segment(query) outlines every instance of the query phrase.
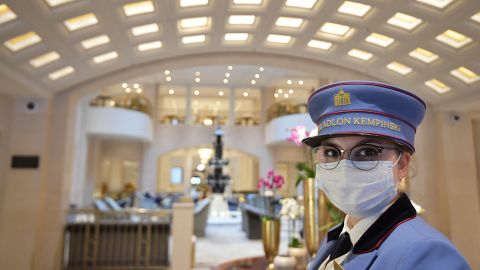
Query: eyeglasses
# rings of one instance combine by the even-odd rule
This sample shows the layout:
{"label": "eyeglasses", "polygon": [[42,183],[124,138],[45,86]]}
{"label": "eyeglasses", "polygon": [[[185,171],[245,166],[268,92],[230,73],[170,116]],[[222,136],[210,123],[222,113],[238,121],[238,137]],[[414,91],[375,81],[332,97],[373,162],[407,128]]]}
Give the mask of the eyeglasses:
{"label": "eyeglasses", "polygon": [[[384,150],[395,150],[400,152],[399,148],[380,146],[369,144],[360,144],[350,149],[349,154],[349,158],[355,167],[361,170],[368,171],[374,169],[384,157]],[[335,146],[331,145],[323,145],[313,148],[313,153],[317,162],[322,169],[331,170],[335,169],[338,165],[343,157],[346,151]]]}

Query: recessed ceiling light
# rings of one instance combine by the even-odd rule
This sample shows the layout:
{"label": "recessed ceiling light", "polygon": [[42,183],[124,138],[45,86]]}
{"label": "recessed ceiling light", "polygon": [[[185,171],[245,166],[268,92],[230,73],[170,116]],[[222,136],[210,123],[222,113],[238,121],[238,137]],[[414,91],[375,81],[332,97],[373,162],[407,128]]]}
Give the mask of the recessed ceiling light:
{"label": "recessed ceiling light", "polygon": [[134,89],[136,89],[140,87],[141,86],[137,83],[134,83],[133,86]]}
{"label": "recessed ceiling light", "polygon": [[48,76],[50,80],[56,80],[66,76],[74,72],[76,70],[71,66],[67,66],[67,67],[57,70],[49,74]]}
{"label": "recessed ceiling light", "polygon": [[251,84],[254,85],[256,84],[256,80],[251,80]]}
{"label": "recessed ceiling light", "polygon": [[278,92],[277,94],[276,92],[274,95],[275,98],[278,98],[279,96]]}
{"label": "recessed ceiling light", "polygon": [[136,92],[139,94],[140,94],[144,91],[140,88],[139,88],[135,90],[137,91]]}
{"label": "recessed ceiling light", "polygon": [[131,88],[127,88],[129,87],[125,88],[125,91],[127,94],[131,92]]}
{"label": "recessed ceiling light", "polygon": [[259,67],[259,71],[262,72],[264,71],[264,67]]}
{"label": "recessed ceiling light", "polygon": [[130,3],[123,6],[123,10],[126,16],[131,16],[154,12],[155,8],[152,1],[140,1],[138,2]]}
{"label": "recessed ceiling light", "polygon": [[198,77],[196,79],[195,77],[195,82],[199,83],[201,79]]}
{"label": "recessed ceiling light", "polygon": [[170,73],[170,70],[165,70],[164,73],[166,75],[170,75],[171,71]]}
{"label": "recessed ceiling light", "polygon": [[226,74],[225,72],[225,77],[229,78],[231,75],[231,74],[227,72]]}
{"label": "recessed ceiling light", "polygon": [[394,41],[394,39],[390,37],[376,33],[372,33],[365,39],[367,42],[383,47],[387,47],[391,45]]}
{"label": "recessed ceiling light", "polygon": [[398,12],[392,17],[387,21],[388,24],[396,26],[407,30],[411,30],[418,26],[422,21],[421,19],[402,13]]}
{"label": "recessed ceiling light", "polygon": [[299,18],[285,17],[279,17],[276,22],[276,26],[283,27],[295,28],[299,28],[302,24],[303,23],[303,19]]}
{"label": "recessed ceiling light", "polygon": [[293,89],[289,89],[288,92],[289,94],[293,94]]}
{"label": "recessed ceiling light", "polygon": [[228,79],[223,79],[223,83],[226,84],[229,82]]}
{"label": "recessed ceiling light", "polygon": [[248,39],[249,35],[248,33],[226,33],[224,37],[225,40],[228,41],[246,41]]}
{"label": "recessed ceiling light", "polygon": [[112,51],[107,53],[106,53],[93,57],[93,62],[97,64],[98,64],[118,58],[118,54],[116,51]]}
{"label": "recessed ceiling light", "polygon": [[174,89],[170,89],[168,93],[171,95],[174,95],[175,93]]}
{"label": "recessed ceiling light", "polygon": [[351,27],[344,25],[333,23],[328,22],[324,24],[323,25],[320,30],[322,32],[339,36],[344,36],[350,31]]}
{"label": "recessed ceiling light", "polygon": [[13,11],[10,10],[10,9],[6,4],[0,4],[0,24],[13,20],[18,17],[16,15]]}
{"label": "recessed ceiling light", "polygon": [[142,25],[131,28],[132,35],[135,36],[139,36],[147,34],[154,33],[159,31],[159,25],[155,23],[150,24]]}
{"label": "recessed ceiling light", "polygon": [[64,24],[69,31],[73,31],[77,30],[94,25],[98,24],[98,20],[94,13],[87,13],[64,21]]}
{"label": "recessed ceiling light", "polygon": [[196,73],[195,71],[195,76],[200,76],[201,74],[198,70]]}
{"label": "recessed ceiling light", "polygon": [[290,85],[292,84],[292,80],[287,80],[287,84]]}
{"label": "recessed ceiling light", "polygon": [[75,0],[45,0],[50,7],[54,7],[74,1]]}
{"label": "recessed ceiling light", "polygon": [[262,4],[262,0],[233,0],[234,4],[239,5],[260,5]]}
{"label": "recessed ceiling light", "polygon": [[372,58],[373,54],[370,53],[362,50],[357,49],[353,49],[349,51],[348,54],[349,55],[356,58],[366,61]]}
{"label": "recessed ceiling light", "polygon": [[158,49],[162,47],[162,42],[160,41],[152,41],[154,42],[143,43],[138,45],[138,50],[144,52],[142,51],[147,51],[155,49]]}
{"label": "recessed ceiling light", "polygon": [[186,29],[203,27],[207,26],[208,20],[208,18],[206,17],[195,17],[193,18],[189,18],[180,20],[180,26],[182,29]]}
{"label": "recessed ceiling light", "polygon": [[169,76],[168,76],[164,79],[168,82],[169,82],[173,79]]}
{"label": "recessed ceiling light", "polygon": [[477,13],[471,17],[471,19],[479,23],[480,23],[480,12]]}
{"label": "recessed ceiling light", "polygon": [[267,41],[273,43],[277,43],[286,44],[290,42],[291,38],[291,36],[285,35],[281,35],[271,34],[267,37]]}
{"label": "recessed ceiling light", "polygon": [[299,82],[299,85],[303,85],[304,83],[304,81],[303,80],[299,80],[298,84]]}
{"label": "recessed ceiling light", "polygon": [[198,90],[195,90],[194,93],[194,95],[198,96],[200,93]]}
{"label": "recessed ceiling light", "polygon": [[286,92],[284,95],[285,98],[288,98],[289,96],[288,92],[287,94]]}
{"label": "recessed ceiling light", "polygon": [[430,80],[425,82],[425,85],[436,91],[437,93],[442,94],[447,92],[450,91],[450,87],[445,84],[442,82],[436,79],[432,79]]}
{"label": "recessed ceiling light", "polygon": [[480,79],[479,75],[474,72],[470,70],[465,67],[462,66],[458,68],[450,71],[450,74],[468,84],[474,83]]}
{"label": "recessed ceiling light", "polygon": [[308,47],[315,48],[323,50],[329,50],[327,49],[331,48],[332,44],[333,43],[319,40],[311,40],[307,45]]}
{"label": "recessed ceiling light", "polygon": [[182,38],[182,43],[184,44],[201,43],[205,42],[206,38],[206,36],[204,35],[195,35],[191,36],[186,36]]}
{"label": "recessed ceiling light", "polygon": [[372,6],[364,4],[355,2],[347,1],[346,1],[339,7],[338,12],[355,16],[362,17],[372,8],[370,7]]}
{"label": "recessed ceiling light", "polygon": [[416,0],[419,2],[442,9],[444,8],[452,2],[455,0]]}
{"label": "recessed ceiling light", "polygon": [[127,88],[128,86],[128,84],[126,83],[122,83],[121,87],[123,88]]}
{"label": "recessed ceiling light", "polygon": [[258,73],[253,76],[257,79],[260,78],[260,75]]}
{"label": "recessed ceiling light", "polygon": [[248,97],[249,93],[248,95],[248,92],[244,92],[243,95],[244,97]]}
{"label": "recessed ceiling light", "polygon": [[230,15],[229,18],[228,23],[234,25],[250,25],[254,24],[256,17],[255,15]]}
{"label": "recessed ceiling light", "polygon": [[46,65],[59,59],[61,57],[60,56],[57,52],[53,51],[50,52],[45,54],[44,54],[32,59],[29,61],[30,65],[36,68]]}
{"label": "recessed ceiling light", "polygon": [[180,7],[188,7],[201,6],[208,5],[209,0],[180,0]]}
{"label": "recessed ceiling light", "polygon": [[224,94],[224,92],[223,91],[219,91],[218,95],[219,93],[219,96],[223,96]]}
{"label": "recessed ceiling light", "polygon": [[473,42],[471,38],[460,33],[449,29],[440,35],[436,37],[437,40],[452,47],[457,48],[457,49],[462,47],[471,42]]}
{"label": "recessed ceiling light", "polygon": [[279,89],[276,91],[280,94],[284,93],[283,92],[283,89]]}
{"label": "recessed ceiling light", "polygon": [[232,66],[228,66],[227,68],[228,70],[232,70],[234,68]]}
{"label": "recessed ceiling light", "polygon": [[96,47],[110,42],[110,40],[108,36],[106,35],[101,35],[81,41],[81,45],[84,49],[88,49]]}
{"label": "recessed ceiling light", "polygon": [[306,9],[310,9],[314,6],[317,1],[318,0],[287,0],[285,4],[288,7],[302,8]]}
{"label": "recessed ceiling light", "polygon": [[392,62],[387,65],[387,68],[398,73],[402,75],[406,75],[410,73],[412,70],[413,69],[409,67],[400,63],[396,62]]}
{"label": "recessed ceiling light", "polygon": [[409,55],[410,56],[413,58],[414,58],[426,63],[430,63],[438,59],[438,55],[431,52],[422,48],[416,48],[416,49],[410,52]]}
{"label": "recessed ceiling light", "polygon": [[5,46],[12,51],[15,52],[25,48],[33,45],[42,41],[41,37],[39,36],[34,32],[28,32],[10,39],[5,42],[4,43]]}

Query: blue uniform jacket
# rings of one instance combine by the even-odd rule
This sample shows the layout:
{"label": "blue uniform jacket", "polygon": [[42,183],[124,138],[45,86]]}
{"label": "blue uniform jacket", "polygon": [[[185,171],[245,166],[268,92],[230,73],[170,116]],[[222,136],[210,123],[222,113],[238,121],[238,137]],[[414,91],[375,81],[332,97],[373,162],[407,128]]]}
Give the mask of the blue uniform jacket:
{"label": "blue uniform jacket", "polygon": [[[448,239],[418,216],[406,194],[402,194],[399,199],[382,214],[379,218],[362,236],[342,263],[342,267],[346,270],[360,270],[369,269],[373,270],[408,269],[430,270],[449,269],[456,270],[471,269],[465,260]],[[328,256],[344,225],[340,224],[328,232],[317,253],[308,266],[307,270],[316,270]]]}

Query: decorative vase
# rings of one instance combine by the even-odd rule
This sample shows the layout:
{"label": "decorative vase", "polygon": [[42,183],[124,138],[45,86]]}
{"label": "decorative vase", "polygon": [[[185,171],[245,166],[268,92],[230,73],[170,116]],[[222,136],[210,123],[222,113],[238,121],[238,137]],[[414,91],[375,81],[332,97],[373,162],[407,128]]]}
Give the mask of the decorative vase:
{"label": "decorative vase", "polygon": [[304,247],[289,247],[288,252],[288,254],[294,257],[295,257],[296,263],[296,269],[300,270],[301,269],[305,270],[308,263],[308,259],[309,255],[307,249]]}
{"label": "decorative vase", "polygon": [[273,261],[276,256],[278,255],[280,239],[280,219],[276,218],[268,217],[262,217],[262,240],[265,253],[268,263],[267,270],[275,269]]}
{"label": "decorative vase", "polygon": [[[318,228],[323,228],[329,224],[332,224],[333,220],[332,217],[329,212],[328,207],[328,199],[325,194],[321,191],[319,189],[318,194]],[[319,233],[319,240],[323,239],[323,238],[326,234],[328,230],[329,229],[318,229]]]}
{"label": "decorative vase", "polygon": [[314,178],[308,178],[303,181],[304,189],[304,231],[306,243],[306,247],[310,255],[313,257],[316,253],[319,247],[320,242],[320,238],[319,223],[320,222],[319,215],[319,193],[316,187],[316,183]]}
{"label": "decorative vase", "polygon": [[273,262],[275,267],[275,270],[295,270],[296,268],[296,259],[294,256],[288,255],[278,255],[280,256],[276,256]]}

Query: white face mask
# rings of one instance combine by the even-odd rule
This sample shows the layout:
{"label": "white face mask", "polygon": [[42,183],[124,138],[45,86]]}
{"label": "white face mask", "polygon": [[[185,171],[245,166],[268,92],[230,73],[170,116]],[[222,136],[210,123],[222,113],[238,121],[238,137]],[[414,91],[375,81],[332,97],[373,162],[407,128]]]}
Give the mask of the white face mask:
{"label": "white face mask", "polygon": [[364,171],[359,169],[354,166],[351,160],[341,160],[337,167],[332,170],[322,169],[317,163],[316,174],[316,180],[320,189],[325,192],[326,195],[335,206],[348,215],[359,218],[370,216],[378,213],[390,203],[394,199],[397,194],[397,188],[394,181],[393,168],[399,160],[401,155],[395,163],[391,161],[379,161],[378,165],[373,169],[369,171]]}

